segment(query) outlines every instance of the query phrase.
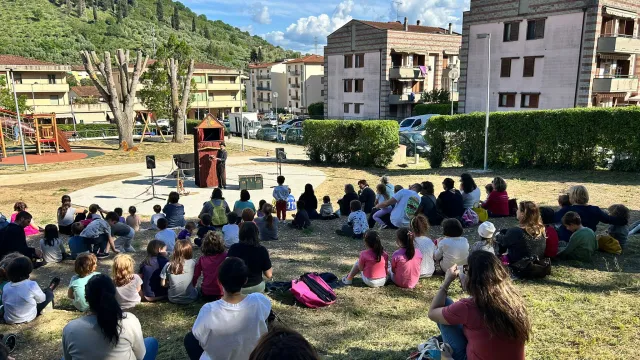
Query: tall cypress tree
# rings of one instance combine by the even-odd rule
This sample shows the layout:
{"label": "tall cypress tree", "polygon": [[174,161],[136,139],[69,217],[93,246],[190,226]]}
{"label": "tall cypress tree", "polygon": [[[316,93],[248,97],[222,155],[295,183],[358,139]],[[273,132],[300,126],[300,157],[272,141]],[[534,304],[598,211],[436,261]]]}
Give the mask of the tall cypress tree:
{"label": "tall cypress tree", "polygon": [[179,11],[177,7],[178,6],[174,6],[174,11],[172,21],[172,25],[175,30],[179,30],[180,26]]}
{"label": "tall cypress tree", "polygon": [[192,19],[192,27],[191,31],[195,33],[197,31],[196,26],[196,20],[195,15]]}
{"label": "tall cypress tree", "polygon": [[128,16],[128,9],[129,7],[127,2],[125,1],[121,1],[120,4],[121,9],[122,7],[122,12],[123,18],[129,17]]}
{"label": "tall cypress tree", "polygon": [[209,27],[205,25],[204,30],[204,36],[206,39],[211,40],[211,35],[209,29]]}
{"label": "tall cypress tree", "polygon": [[157,0],[156,5],[156,16],[159,22],[165,21],[164,20],[164,10],[162,5],[161,0]]}
{"label": "tall cypress tree", "polygon": [[93,6],[93,14],[94,22],[97,22],[98,20],[97,6],[95,3]]}
{"label": "tall cypress tree", "polygon": [[78,0],[77,3],[77,11],[78,17],[83,17],[85,13],[85,8],[86,8],[85,4],[85,0]]}
{"label": "tall cypress tree", "polygon": [[72,11],[72,4],[71,0],[66,0],[66,11],[67,15],[70,15]]}
{"label": "tall cypress tree", "polygon": [[123,7],[124,6],[120,5],[118,7],[117,5],[117,10],[116,15],[117,23],[121,23],[123,19]]}

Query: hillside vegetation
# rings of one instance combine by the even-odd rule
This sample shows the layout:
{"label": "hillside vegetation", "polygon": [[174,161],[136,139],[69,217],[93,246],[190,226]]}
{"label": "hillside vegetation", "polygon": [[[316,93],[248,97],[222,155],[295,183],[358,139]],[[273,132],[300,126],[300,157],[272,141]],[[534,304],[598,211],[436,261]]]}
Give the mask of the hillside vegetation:
{"label": "hillside vegetation", "polygon": [[[299,57],[298,53],[273,46],[258,36],[253,36],[219,20],[209,20],[203,15],[198,16],[181,3],[168,0],[159,0],[162,7],[162,20],[158,19],[158,0],[2,0],[0,4],[0,22],[5,30],[0,33],[0,53],[17,55],[64,64],[80,64],[79,51],[85,49],[100,51],[120,48],[141,49],[151,57],[160,44],[164,44],[172,33],[184,40],[192,47],[197,60],[236,68],[243,65],[259,52],[263,61]],[[86,7],[83,14],[78,13],[83,3]],[[176,8],[178,21],[176,26],[174,17]],[[97,22],[94,18],[94,1],[96,10]]]}

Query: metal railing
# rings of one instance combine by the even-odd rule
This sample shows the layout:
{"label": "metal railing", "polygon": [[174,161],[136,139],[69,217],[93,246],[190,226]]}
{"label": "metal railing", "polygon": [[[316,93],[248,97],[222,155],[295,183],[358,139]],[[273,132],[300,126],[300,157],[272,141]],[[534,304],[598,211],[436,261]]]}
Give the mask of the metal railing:
{"label": "metal railing", "polygon": [[255,88],[258,90],[263,91],[271,91],[271,88],[269,87],[263,86],[259,86]]}
{"label": "metal railing", "polygon": [[600,34],[600,37],[610,37],[621,38],[636,39],[640,39],[640,36],[636,36],[632,34],[630,35],[626,34],[622,34],[618,33],[619,34],[609,33]]}
{"label": "metal railing", "polygon": [[637,75],[623,74],[610,74],[608,75],[597,75],[593,78],[598,79],[635,79],[639,77]]}
{"label": "metal railing", "polygon": [[300,84],[298,83],[291,83],[290,85],[289,83],[290,87],[295,88],[300,88]]}

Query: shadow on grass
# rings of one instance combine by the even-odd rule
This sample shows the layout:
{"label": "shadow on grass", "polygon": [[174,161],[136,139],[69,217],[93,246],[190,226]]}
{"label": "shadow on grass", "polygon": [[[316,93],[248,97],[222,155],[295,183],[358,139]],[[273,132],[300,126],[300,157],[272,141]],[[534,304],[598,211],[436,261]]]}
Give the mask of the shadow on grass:
{"label": "shadow on grass", "polygon": [[359,360],[357,359],[368,360],[401,360],[405,359],[413,352],[417,351],[416,347],[403,350],[373,350],[354,347],[352,348],[348,348],[345,353],[320,352],[320,356],[327,356],[327,358],[336,360],[340,359]]}

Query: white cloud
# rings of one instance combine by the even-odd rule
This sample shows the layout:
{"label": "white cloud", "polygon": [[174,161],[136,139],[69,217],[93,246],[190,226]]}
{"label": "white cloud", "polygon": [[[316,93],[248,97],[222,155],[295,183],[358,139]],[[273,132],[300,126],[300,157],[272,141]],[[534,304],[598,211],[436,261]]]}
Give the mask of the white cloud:
{"label": "white cloud", "polygon": [[241,31],[245,31],[252,35],[254,34],[254,30],[253,25],[248,25],[246,26],[242,26],[239,28]]}
{"label": "white cloud", "polygon": [[411,24],[415,24],[417,20],[421,20],[421,24],[431,26],[447,28],[448,23],[453,23],[456,30],[460,31],[462,23],[462,12],[469,9],[469,0],[404,0],[399,4],[394,3],[391,7],[389,13],[389,19],[396,20],[396,10],[400,21],[406,16]]}
{"label": "white cloud", "polygon": [[271,22],[271,18],[269,12],[269,7],[260,3],[257,3],[253,5],[254,9],[251,12],[252,16],[252,20],[260,24],[270,24]]}

